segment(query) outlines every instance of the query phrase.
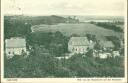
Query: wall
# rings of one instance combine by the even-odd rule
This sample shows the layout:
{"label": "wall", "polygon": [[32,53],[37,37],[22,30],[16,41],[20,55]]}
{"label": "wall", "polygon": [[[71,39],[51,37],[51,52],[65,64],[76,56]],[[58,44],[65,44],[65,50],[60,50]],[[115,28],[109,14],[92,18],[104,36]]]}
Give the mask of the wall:
{"label": "wall", "polygon": [[87,52],[87,48],[90,46],[75,46],[69,45],[68,48],[69,51],[73,53],[86,53]]}
{"label": "wall", "polygon": [[[21,55],[22,54],[22,50],[24,50],[24,52],[26,52],[26,48],[24,47],[22,48],[6,48],[6,52],[7,56],[14,56],[14,54],[17,55]],[[10,55],[9,53],[10,51]]]}

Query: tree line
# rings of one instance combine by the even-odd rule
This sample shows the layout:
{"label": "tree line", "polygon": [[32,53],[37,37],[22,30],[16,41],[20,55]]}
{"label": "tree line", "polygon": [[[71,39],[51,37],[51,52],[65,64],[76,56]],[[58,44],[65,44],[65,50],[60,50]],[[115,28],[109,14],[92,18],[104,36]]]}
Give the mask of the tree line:
{"label": "tree line", "polygon": [[123,29],[120,27],[115,25],[115,24],[103,22],[102,23],[98,22],[94,23],[96,22],[91,22],[91,23],[104,28],[107,29],[113,30],[117,32],[123,32]]}

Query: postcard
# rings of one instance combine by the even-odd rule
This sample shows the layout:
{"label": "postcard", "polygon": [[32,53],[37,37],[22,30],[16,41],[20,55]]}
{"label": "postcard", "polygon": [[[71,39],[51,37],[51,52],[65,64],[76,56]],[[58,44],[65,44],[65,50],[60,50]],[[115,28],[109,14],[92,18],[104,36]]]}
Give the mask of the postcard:
{"label": "postcard", "polygon": [[127,83],[127,11],[126,13],[127,7],[127,0],[2,0],[1,3],[1,64],[1,83],[93,83],[97,82],[98,83]]}

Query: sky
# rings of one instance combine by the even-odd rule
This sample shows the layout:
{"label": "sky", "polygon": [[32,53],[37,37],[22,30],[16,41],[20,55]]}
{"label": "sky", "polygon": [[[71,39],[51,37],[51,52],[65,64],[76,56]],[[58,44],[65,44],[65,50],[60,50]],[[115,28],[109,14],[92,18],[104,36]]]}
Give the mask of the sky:
{"label": "sky", "polygon": [[2,4],[3,6],[4,14],[15,14],[22,15],[20,14],[29,15],[95,15],[112,16],[123,16],[124,14],[124,1],[127,1],[125,0],[3,0],[3,4]]}

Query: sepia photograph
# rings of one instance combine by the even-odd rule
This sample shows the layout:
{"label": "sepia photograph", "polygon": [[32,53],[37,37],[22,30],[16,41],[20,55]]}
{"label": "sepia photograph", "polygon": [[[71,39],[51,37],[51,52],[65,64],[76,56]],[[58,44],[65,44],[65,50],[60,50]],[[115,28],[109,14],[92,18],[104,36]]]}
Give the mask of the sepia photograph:
{"label": "sepia photograph", "polygon": [[125,4],[128,0],[2,0],[2,11],[1,24],[2,22],[1,29],[1,47],[2,45],[1,54],[1,62],[3,67],[1,68],[3,79],[24,78],[67,78],[125,78],[127,70],[126,65],[127,61],[126,60],[127,56],[126,47],[127,28],[126,21],[126,14],[125,10],[126,8]]}

